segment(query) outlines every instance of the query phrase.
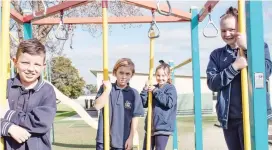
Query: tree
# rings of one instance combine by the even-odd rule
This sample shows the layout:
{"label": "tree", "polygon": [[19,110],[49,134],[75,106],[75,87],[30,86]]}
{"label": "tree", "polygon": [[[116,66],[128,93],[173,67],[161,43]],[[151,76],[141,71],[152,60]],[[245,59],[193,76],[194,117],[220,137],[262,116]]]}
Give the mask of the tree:
{"label": "tree", "polygon": [[98,92],[97,91],[97,86],[92,84],[87,84],[85,87],[87,91],[86,94],[90,94]]}
{"label": "tree", "polygon": [[82,77],[79,76],[79,74],[78,70],[74,67],[73,68],[72,63],[70,59],[63,57],[54,57],[52,60],[52,75],[51,73],[52,79],[52,84],[67,96],[71,98],[75,99],[80,96],[83,92],[85,86],[85,82]]}
{"label": "tree", "polygon": [[[60,40],[55,37],[56,31],[59,25],[33,25],[33,37],[36,38],[46,45],[47,50],[53,55],[54,54],[58,55],[62,53],[64,45],[67,40]],[[63,17],[101,17],[102,15],[101,5],[101,1],[92,1],[87,4],[65,11]],[[135,16],[133,15],[141,16],[140,8],[135,6],[126,4],[122,2],[116,0],[114,1],[109,1],[109,6],[108,11],[110,16]],[[13,7],[16,11],[22,15],[25,13],[32,13],[32,11],[43,10],[44,8],[43,4],[41,0],[27,0],[21,1],[15,0],[11,0]],[[102,32],[102,25],[90,24],[92,25],[76,25],[78,26],[70,25],[64,25],[63,27],[67,30],[72,44],[72,39],[74,32],[76,28],[80,27],[84,30],[88,31],[92,36],[100,36]],[[23,29],[22,25],[21,25],[16,22],[12,20],[10,26],[10,30],[15,31],[20,42],[23,40]],[[61,3],[66,0],[54,0],[46,1],[48,0],[43,0],[48,7],[50,7]],[[16,53],[17,45],[18,44],[15,40],[11,38],[11,51],[12,57]],[[123,27],[134,27],[131,25],[123,25]],[[57,14],[52,17],[61,17]],[[26,12],[27,9],[31,12]],[[63,30],[59,32],[66,32]],[[109,24],[109,28],[111,27]]]}

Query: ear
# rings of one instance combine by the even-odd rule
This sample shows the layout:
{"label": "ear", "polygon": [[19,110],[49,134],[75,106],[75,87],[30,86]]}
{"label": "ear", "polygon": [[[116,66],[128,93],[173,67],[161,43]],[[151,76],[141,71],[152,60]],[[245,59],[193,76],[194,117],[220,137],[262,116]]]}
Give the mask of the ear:
{"label": "ear", "polygon": [[47,63],[45,61],[43,65],[43,70],[45,70],[47,65]]}
{"label": "ear", "polygon": [[14,57],[11,58],[14,64],[18,63],[17,62],[17,59]]}
{"label": "ear", "polygon": [[17,66],[17,62],[19,61],[15,58],[17,57],[13,57],[11,58],[13,63],[16,68]]}

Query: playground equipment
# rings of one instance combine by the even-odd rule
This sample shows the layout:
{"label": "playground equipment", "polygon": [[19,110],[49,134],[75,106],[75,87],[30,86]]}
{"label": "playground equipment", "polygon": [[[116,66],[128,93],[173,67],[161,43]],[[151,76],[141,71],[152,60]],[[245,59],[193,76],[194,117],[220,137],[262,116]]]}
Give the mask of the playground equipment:
{"label": "playground equipment", "polygon": [[[195,124],[195,144],[196,150],[203,150],[202,135],[202,126],[200,85],[199,54],[198,24],[203,21],[205,17],[209,14],[218,2],[220,0],[208,0],[201,11],[199,13],[197,8],[192,7],[190,13],[182,11],[177,9],[171,8],[169,1],[167,1],[167,5],[156,5],[155,2],[148,1],[120,0],[123,2],[153,11],[164,12],[164,16],[160,16],[155,18],[148,16],[118,17],[107,17],[107,0],[103,0],[102,3],[103,15],[103,19],[99,18],[63,18],[63,24],[103,24],[103,52],[104,56],[103,61],[104,79],[108,80],[108,63],[107,48],[108,24],[152,23],[156,21],[156,23],[177,22],[191,22],[191,28],[192,59],[194,102]],[[261,1],[246,1],[246,8],[244,5],[239,5],[239,16],[242,16],[244,6],[246,9],[247,37],[248,47],[249,77],[243,75],[243,109],[244,113],[250,113],[250,129],[248,121],[245,120],[245,131],[247,138],[251,137],[251,146],[248,140],[244,141],[247,149],[262,150],[268,149],[266,108],[266,101],[260,101],[260,99],[266,99],[265,69],[264,66],[258,64],[264,64],[263,30],[262,3]],[[32,14],[24,16],[21,15],[12,9],[10,11],[10,0],[2,0],[2,19],[1,26],[2,30],[1,39],[0,62],[0,90],[0,104],[6,103],[6,80],[9,75],[8,69],[5,67],[9,67],[9,22],[10,16],[16,21],[23,25],[24,33],[24,38],[28,39],[32,38],[32,30],[31,25],[59,24],[59,18],[45,18],[58,13],[90,2],[94,0],[65,1],[57,5],[48,8],[44,7],[45,10],[40,11],[36,11]],[[109,150],[109,128],[108,121],[105,125],[105,142],[104,140],[105,150]],[[251,81],[249,87],[252,91],[248,97],[245,89],[249,89],[245,83],[247,78]],[[104,119],[108,117],[108,107],[105,107]],[[249,111],[247,111],[246,107],[247,99],[250,98],[249,105]],[[153,40],[155,35],[151,34],[151,40]],[[3,148],[3,143],[1,143],[0,148],[2,150]],[[243,0],[238,0],[243,4],[245,3]],[[154,67],[150,65],[150,71]],[[243,70],[242,72],[247,72]],[[243,32],[240,26],[241,31]]]}

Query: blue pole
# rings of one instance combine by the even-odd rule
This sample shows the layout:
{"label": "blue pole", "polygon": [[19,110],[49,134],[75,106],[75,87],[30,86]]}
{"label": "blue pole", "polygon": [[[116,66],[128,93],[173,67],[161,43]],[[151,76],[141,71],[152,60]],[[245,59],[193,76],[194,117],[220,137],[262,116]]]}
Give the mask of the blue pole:
{"label": "blue pole", "polygon": [[194,101],[194,110],[195,120],[194,118],[195,124],[195,145],[196,150],[201,150],[203,149],[202,140],[202,117],[201,100],[201,96],[200,77],[200,70],[199,51],[199,47],[198,28],[198,10],[195,8],[191,8],[192,19],[191,20],[191,37],[192,57],[192,61],[193,81]]}
{"label": "blue pole", "polygon": [[[173,135],[173,150],[178,150],[178,141],[177,126],[177,121],[175,120],[174,126],[175,124]],[[172,83],[174,86],[175,82],[175,71],[174,68],[171,72],[171,77]],[[173,61],[169,61],[169,64],[171,68],[174,67],[174,62]]]}
{"label": "blue pole", "polygon": [[249,77],[251,81],[250,87],[253,90],[249,94],[250,101],[249,101],[251,129],[252,150],[268,150],[268,134],[267,123],[266,88],[265,61],[264,54],[265,56],[264,48],[263,25],[263,15],[262,4],[261,0],[257,0],[255,1],[246,1],[246,20],[247,28],[246,26],[247,36],[247,55],[248,63]]}
{"label": "blue pole", "polygon": [[32,39],[33,38],[32,33],[32,27],[31,23],[25,23],[23,24],[24,38],[25,40]]}

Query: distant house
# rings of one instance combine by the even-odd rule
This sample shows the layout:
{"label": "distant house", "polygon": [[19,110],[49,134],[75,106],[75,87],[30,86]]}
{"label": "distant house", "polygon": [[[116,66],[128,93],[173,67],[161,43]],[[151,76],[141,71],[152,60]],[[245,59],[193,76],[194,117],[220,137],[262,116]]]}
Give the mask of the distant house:
{"label": "distant house", "polygon": [[[175,84],[178,94],[178,114],[183,115],[189,115],[193,114],[194,103],[193,98],[193,83],[192,76],[175,75]],[[202,113],[205,114],[212,114],[214,111],[214,104],[213,100],[215,97],[213,96],[213,92],[212,92],[208,89],[207,84],[206,77],[201,77],[200,82],[201,80],[201,93]],[[136,73],[133,77],[130,82],[130,86],[135,88],[136,89],[140,92],[148,78],[148,74],[146,73]],[[91,73],[96,76],[97,86],[99,88],[102,82],[103,78],[103,71],[91,70]],[[116,81],[114,76],[112,76],[112,72],[109,72],[109,76],[112,82]],[[153,77],[153,83],[155,83],[155,77]]]}

